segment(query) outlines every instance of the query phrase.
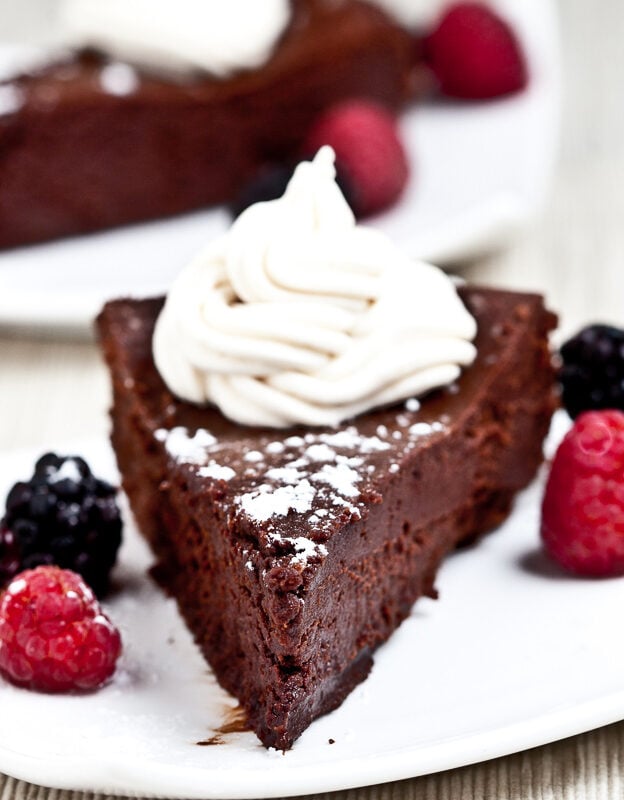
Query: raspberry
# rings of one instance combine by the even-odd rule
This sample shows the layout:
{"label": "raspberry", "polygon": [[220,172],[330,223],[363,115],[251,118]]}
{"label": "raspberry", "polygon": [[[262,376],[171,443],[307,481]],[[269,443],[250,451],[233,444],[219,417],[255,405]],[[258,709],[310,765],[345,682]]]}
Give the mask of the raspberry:
{"label": "raspberry", "polygon": [[552,465],[543,500],[541,533],[545,548],[551,556],[565,568],[580,575],[597,576],[624,575],[624,413],[616,410],[586,412],[580,415],[558,449]]}
{"label": "raspberry", "polygon": [[107,483],[94,477],[85,461],[79,457],[62,457],[49,453],[38,459],[32,479],[14,485],[7,497],[5,517],[0,522],[0,587],[21,570],[47,564],[54,564],[80,573],[99,596],[108,588],[109,574],[115,562],[121,539],[122,522],[120,512],[115,499],[116,489]]}
{"label": "raspberry", "polygon": [[[256,203],[270,201],[280,198],[284,193],[296,167],[289,165],[275,165],[263,169],[247,184],[243,188],[233,203],[230,204],[230,212],[235,219],[248,207]],[[348,203],[352,206],[353,202],[353,192],[347,177],[337,169],[336,181]]]}
{"label": "raspberry", "polygon": [[119,632],[102,612],[93,592],[76,573],[56,567],[45,566],[22,572],[11,581],[0,599],[0,672],[15,685],[46,692],[86,691],[96,689],[111,677],[121,650],[121,640]]}
{"label": "raspberry", "polygon": [[395,118],[383,107],[367,101],[352,100],[334,106],[320,116],[312,127],[305,141],[305,152],[316,152],[324,145],[330,145],[336,153],[337,170],[348,182],[352,190],[351,205],[355,215],[361,217],[381,211],[397,201],[406,185],[409,174],[408,159],[400,138]]}
{"label": "raspberry", "polygon": [[436,27],[425,41],[426,58],[438,81],[441,92],[447,96],[464,99],[490,99],[515,93],[525,88],[528,81],[525,59],[518,41],[510,26],[489,8],[479,2],[464,2],[454,4],[446,10]]}
{"label": "raspberry", "polygon": [[562,387],[562,403],[573,419],[584,410],[609,408],[624,410],[624,330],[599,324],[586,327],[562,346],[561,353],[563,364],[559,377]]}

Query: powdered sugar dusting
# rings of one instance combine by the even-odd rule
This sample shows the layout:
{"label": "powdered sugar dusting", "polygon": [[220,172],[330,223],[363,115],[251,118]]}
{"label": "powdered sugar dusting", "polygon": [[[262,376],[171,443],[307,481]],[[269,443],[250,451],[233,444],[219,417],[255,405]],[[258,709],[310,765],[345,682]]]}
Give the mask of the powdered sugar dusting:
{"label": "powdered sugar dusting", "polygon": [[278,553],[285,544],[292,563],[306,565],[311,557],[318,558],[326,552],[323,543],[339,526],[351,520],[362,519],[367,512],[368,497],[380,490],[383,477],[399,474],[403,459],[421,440],[446,429],[445,419],[421,423],[411,409],[415,409],[417,402],[408,402],[398,410],[392,424],[378,424],[371,433],[362,434],[355,425],[332,431],[311,431],[303,435],[288,435],[275,439],[275,433],[266,436],[217,440],[209,431],[200,429],[193,433],[182,427],[155,431],[156,440],[164,443],[168,454],[180,463],[197,467],[197,476],[230,482],[229,497],[238,513],[263,526],[260,541],[277,548]]}
{"label": "powdered sugar dusting", "polygon": [[278,540],[291,546],[294,550],[294,554],[291,558],[291,563],[297,563],[306,565],[311,558],[321,557],[325,557],[328,552],[325,545],[316,543],[307,537],[279,537],[274,534],[270,537],[275,541]]}
{"label": "powdered sugar dusting", "polygon": [[[367,437],[360,434],[353,425],[348,428],[331,434],[326,433],[318,435],[318,441],[339,449],[351,449],[356,450],[362,453],[370,453],[382,451],[390,448],[390,444],[381,440],[378,436]],[[305,441],[309,441],[307,436]]]}
{"label": "powdered sugar dusting", "polygon": [[426,423],[422,422],[416,423],[410,426],[409,431],[410,435],[418,437],[427,436],[443,431],[445,426],[441,422]]}
{"label": "powdered sugar dusting", "polygon": [[236,474],[232,468],[226,466],[222,466],[214,462],[198,469],[198,476],[228,481],[232,479]]}
{"label": "powdered sugar dusting", "polygon": [[194,435],[190,436],[187,428],[177,427],[171,430],[159,429],[154,434],[157,440],[164,443],[167,453],[173,458],[183,463],[203,465],[207,460],[207,449],[217,443],[216,438],[205,429],[198,429]]}
{"label": "powdered sugar dusting", "polygon": [[327,463],[323,468],[312,476],[314,480],[329,484],[335,491],[344,496],[349,497],[355,497],[359,495],[359,491],[357,484],[361,479],[361,475],[345,463],[332,465]]}
{"label": "powdered sugar dusting", "polygon": [[285,448],[285,443],[278,441],[274,441],[269,443],[266,447],[266,452],[273,454],[278,454],[283,452]]}
{"label": "powdered sugar dusting", "polygon": [[312,461],[331,461],[335,456],[335,452],[328,444],[320,444],[310,445],[305,451],[305,456]]}
{"label": "powdered sugar dusting", "polygon": [[268,484],[263,484],[254,491],[242,495],[235,500],[247,515],[252,519],[259,522],[263,522],[275,516],[285,516],[292,511],[299,513],[303,513],[311,509],[315,491],[309,481],[304,479],[295,485],[287,485],[275,487]]}
{"label": "powdered sugar dusting", "polygon": [[281,482],[285,484],[293,485],[304,479],[305,475],[293,462],[292,464],[282,467],[270,468],[266,473],[266,477],[277,482]]}
{"label": "powdered sugar dusting", "polygon": [[[363,436],[353,425],[344,430],[335,432],[308,433],[305,437],[289,436],[283,442],[272,441],[265,445],[265,452],[273,457],[283,455],[282,464],[265,469],[261,463],[258,472],[258,486],[234,499],[242,511],[256,521],[266,522],[294,511],[302,513],[314,511],[305,521],[316,529],[325,528],[330,529],[338,516],[342,517],[346,508],[353,519],[361,518],[362,510],[356,502],[361,493],[360,484],[366,473],[357,470],[364,464],[366,455],[385,451],[392,446],[377,436]],[[289,449],[297,451],[290,458]],[[246,460],[256,463],[256,456],[251,458]],[[301,452],[302,445],[308,446]]]}

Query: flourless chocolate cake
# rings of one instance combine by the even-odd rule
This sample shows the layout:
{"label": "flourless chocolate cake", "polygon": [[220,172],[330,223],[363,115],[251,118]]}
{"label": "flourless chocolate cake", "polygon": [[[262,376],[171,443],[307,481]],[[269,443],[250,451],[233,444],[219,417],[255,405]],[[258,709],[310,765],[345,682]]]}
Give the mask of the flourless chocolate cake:
{"label": "flourless chocolate cake", "polygon": [[264,745],[287,749],[315,718],[337,707],[371,669],[373,653],[405,618],[417,597],[435,595],[434,578],[443,556],[459,544],[495,528],[508,514],[515,494],[530,482],[542,460],[542,445],[555,403],[548,336],[556,321],[538,296],[477,288],[462,288],[459,293],[478,324],[476,360],[453,385],[421,399],[370,412],[334,428],[273,430],[236,425],[214,408],[199,408],[176,399],[164,386],[151,355],[152,333],[163,300],[109,302],[98,319],[99,336],[113,380],[113,445],[137,523],[156,554],[165,588],[175,597],[186,622],[221,684],[238,699]]}
{"label": "flourless chocolate cake", "polygon": [[205,76],[178,82],[122,66],[103,55],[87,52],[0,84],[3,102],[0,109],[0,248],[96,230],[179,213],[231,200],[262,165],[294,156],[317,113],[344,98],[364,97],[396,110],[415,92],[418,81],[413,37],[374,6],[355,0],[293,0],[293,19],[266,65],[225,78]]}

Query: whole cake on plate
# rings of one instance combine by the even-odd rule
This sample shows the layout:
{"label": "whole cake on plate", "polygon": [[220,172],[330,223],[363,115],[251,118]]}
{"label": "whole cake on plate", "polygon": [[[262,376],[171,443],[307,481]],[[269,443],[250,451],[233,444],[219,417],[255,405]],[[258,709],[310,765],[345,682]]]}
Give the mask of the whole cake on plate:
{"label": "whole cake on plate", "polygon": [[412,261],[379,232],[357,225],[334,180],[332,153],[328,148],[298,167],[283,199],[249,207],[224,236],[211,243],[180,276],[166,298],[109,302],[98,319],[99,337],[113,379],[113,444],[136,521],[155,552],[161,583],[176,599],[187,624],[221,684],[237,697],[263,744],[287,749],[315,718],[337,707],[370,670],[374,652],[406,617],[418,596],[435,596],[434,580],[441,560],[451,549],[496,527],[509,513],[515,494],[532,480],[542,459],[542,445],[555,403],[548,335],[556,321],[539,296],[456,285],[436,267]]}

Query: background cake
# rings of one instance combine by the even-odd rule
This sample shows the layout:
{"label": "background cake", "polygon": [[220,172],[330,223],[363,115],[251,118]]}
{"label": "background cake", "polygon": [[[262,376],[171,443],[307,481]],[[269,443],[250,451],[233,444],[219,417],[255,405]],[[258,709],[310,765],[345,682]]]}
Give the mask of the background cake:
{"label": "background cake", "polygon": [[[80,51],[1,84],[0,153],[2,188],[0,195],[0,247],[7,247],[179,213],[232,199],[262,165],[292,157],[319,111],[343,99],[360,96],[397,111],[418,91],[418,53],[410,33],[379,9],[358,0],[293,0],[292,6],[284,0],[287,14],[263,40],[258,53],[237,33],[225,60],[220,50],[199,63],[179,60],[161,49],[162,29],[157,28],[154,47],[141,46],[143,31],[133,32],[130,12],[127,37],[114,20],[89,20],[89,2],[67,4],[67,16],[75,21],[72,41],[84,45],[104,45],[115,54]],[[208,16],[195,1],[175,11],[194,10],[204,24]],[[151,15],[164,14],[164,27],[173,5],[161,2]],[[182,19],[183,34],[193,29],[194,18]],[[109,27],[122,39],[118,49],[111,39]],[[209,5],[215,15],[221,20],[221,4]],[[183,36],[176,52],[187,53],[186,40]],[[244,29],[247,39],[255,31]],[[215,49],[220,38],[212,37]],[[266,5],[269,14],[275,3]]]}

